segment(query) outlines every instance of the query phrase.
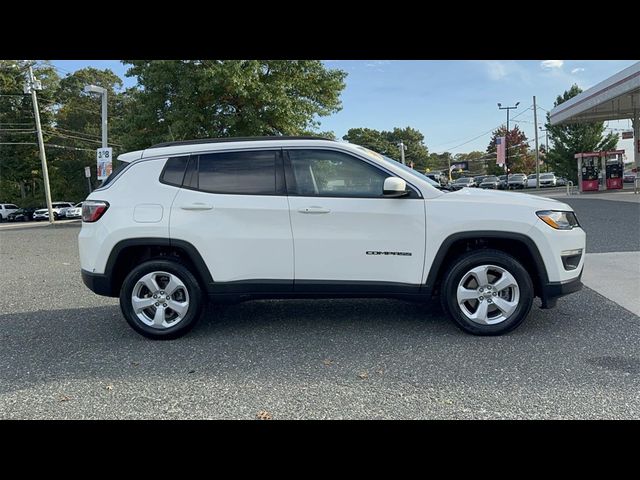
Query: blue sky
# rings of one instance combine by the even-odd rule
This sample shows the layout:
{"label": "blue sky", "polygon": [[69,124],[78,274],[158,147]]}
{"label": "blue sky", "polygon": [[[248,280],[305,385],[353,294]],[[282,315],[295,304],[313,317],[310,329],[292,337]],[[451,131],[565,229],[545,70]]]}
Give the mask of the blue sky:
{"label": "blue sky", "polygon": [[[506,112],[497,109],[497,103],[512,105],[519,101],[521,105],[510,113],[529,138],[533,138],[533,109],[526,110],[532,105],[532,95],[537,97],[539,125],[544,122],[544,109],[550,110],[556,97],[575,83],[585,90],[636,62],[635,60],[541,60],[514,61],[504,60],[390,60],[325,60],[326,67],[344,69],[348,75],[342,96],[343,110],[331,116],[321,118],[321,130],[333,130],[340,139],[349,128],[364,127],[382,130],[408,126],[419,129],[425,136],[425,142],[431,152],[451,151],[457,153],[486,149],[491,136],[488,131],[506,122]],[[109,68],[124,79],[125,86],[135,85],[135,79],[125,78],[126,67],[116,60],[53,60],[61,76],[87,66],[103,69]],[[630,121],[610,121],[608,127],[615,129],[630,129]],[[632,140],[621,140],[617,146],[626,150],[631,159]],[[544,143],[544,133],[539,140]]]}

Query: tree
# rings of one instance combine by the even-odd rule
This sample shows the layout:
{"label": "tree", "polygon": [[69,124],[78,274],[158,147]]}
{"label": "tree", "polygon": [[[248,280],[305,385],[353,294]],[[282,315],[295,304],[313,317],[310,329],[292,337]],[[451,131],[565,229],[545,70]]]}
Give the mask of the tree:
{"label": "tree", "polygon": [[493,132],[491,140],[487,148],[487,154],[490,154],[487,161],[487,173],[494,175],[503,175],[507,173],[504,168],[496,164],[497,156],[496,139],[499,137],[506,137],[509,154],[509,164],[510,174],[517,173],[523,173],[527,174],[535,170],[535,156],[529,149],[526,135],[516,126],[508,132],[505,126],[501,126]]}
{"label": "tree", "polygon": [[[549,149],[549,156],[550,167],[556,174],[577,182],[577,163],[574,154],[582,152],[612,150],[616,148],[618,137],[612,132],[604,136],[604,122],[586,123],[582,124],[550,125],[548,113],[546,127],[554,145]],[[583,91],[575,83],[569,90],[558,96],[554,104],[554,108],[579,94]]]}
{"label": "tree", "polygon": [[351,143],[359,145],[396,160],[400,161],[400,153],[398,145],[402,140],[406,148],[405,153],[405,163],[409,166],[412,162],[415,169],[423,172],[429,167],[429,156],[428,149],[424,143],[424,135],[419,131],[410,127],[400,128],[396,127],[390,131],[379,131],[374,129],[364,128],[355,128],[349,129],[347,133],[343,138]]}
{"label": "tree", "polygon": [[84,177],[84,167],[89,166],[92,172],[92,178],[96,178],[96,171],[95,149],[101,146],[101,96],[84,92],[84,87],[90,84],[97,85],[107,89],[108,108],[108,138],[109,146],[114,147],[114,157],[118,154],[121,133],[124,127],[122,121],[124,100],[121,92],[122,80],[110,70],[100,70],[93,68],[84,68],[64,77],[60,81],[57,93],[58,106],[54,125],[51,131],[51,142],[64,148],[57,148],[50,162],[51,189],[55,197],[75,200],[83,198],[87,193],[86,181]]}
{"label": "tree", "polygon": [[[459,153],[454,156],[453,163],[468,162],[468,167],[467,174],[475,175],[479,175],[483,174],[486,170],[487,156],[485,153],[478,151],[474,151],[467,153]],[[459,177],[460,174],[452,176]]]}
{"label": "tree", "polygon": [[213,137],[316,134],[320,122],[316,119],[341,110],[340,94],[345,86],[346,72],[336,69],[327,69],[320,61],[312,60],[287,61],[283,60],[163,60],[159,61],[139,60],[124,60],[130,67],[126,75],[137,77],[138,84],[125,93],[131,104],[126,113],[127,132],[122,136],[126,149],[145,148],[152,144],[164,141]]}
{"label": "tree", "polygon": [[[0,197],[3,201],[17,203],[21,206],[42,205],[44,201],[44,192],[34,119],[32,100],[30,95],[24,94],[23,87],[27,79],[26,73],[27,65],[15,60],[0,60],[0,124]],[[49,62],[39,62],[33,65],[34,76],[42,83],[42,89],[38,93],[40,116],[43,129],[49,129],[54,122],[55,108],[55,98],[59,77]],[[43,136],[46,143],[50,140],[50,134],[46,130]]]}

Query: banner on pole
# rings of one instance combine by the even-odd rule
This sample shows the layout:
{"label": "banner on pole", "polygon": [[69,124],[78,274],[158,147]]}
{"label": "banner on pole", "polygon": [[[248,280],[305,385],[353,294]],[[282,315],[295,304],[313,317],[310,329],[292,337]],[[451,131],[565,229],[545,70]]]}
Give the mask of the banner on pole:
{"label": "banner on pole", "polygon": [[496,140],[497,155],[497,159],[496,161],[497,165],[504,165],[505,163],[505,152],[506,138],[504,137],[497,137]]}
{"label": "banner on pole", "polygon": [[112,147],[106,148],[99,148],[96,150],[97,160],[97,180],[104,180],[111,174],[112,170]]}

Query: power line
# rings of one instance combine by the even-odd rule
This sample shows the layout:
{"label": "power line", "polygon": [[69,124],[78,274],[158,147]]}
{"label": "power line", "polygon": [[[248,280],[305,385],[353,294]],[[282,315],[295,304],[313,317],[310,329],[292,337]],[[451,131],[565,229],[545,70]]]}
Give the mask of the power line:
{"label": "power line", "polygon": [[[88,138],[84,138],[67,134],[58,132],[54,131],[56,130],[49,129],[45,129],[48,133],[64,138],[81,140],[89,142],[93,142],[95,143],[102,144],[101,140],[92,139]],[[114,142],[109,142],[110,145],[118,146],[122,147],[122,145],[113,143]]]}
{"label": "power line", "polygon": [[[474,141],[494,131],[502,126],[502,123],[495,127],[494,127],[487,131],[473,138],[451,148],[447,149],[447,151],[452,151],[458,148]],[[525,113],[529,110],[532,109],[533,105],[530,106],[517,115],[513,117],[513,119],[517,118]],[[451,143],[453,143],[460,140],[451,141],[439,144],[436,146],[439,147]],[[437,147],[432,147],[435,149]],[[445,152],[440,152],[443,153]]]}

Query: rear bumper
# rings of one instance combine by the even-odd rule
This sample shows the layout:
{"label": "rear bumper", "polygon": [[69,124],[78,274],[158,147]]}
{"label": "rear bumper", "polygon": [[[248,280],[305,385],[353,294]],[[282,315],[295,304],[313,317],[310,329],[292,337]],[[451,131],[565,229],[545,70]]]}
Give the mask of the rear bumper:
{"label": "rear bumper", "polygon": [[83,282],[87,287],[95,293],[99,295],[111,297],[118,296],[113,294],[111,286],[111,280],[109,276],[102,274],[93,273],[82,269],[81,274]]}
{"label": "rear bumper", "polygon": [[581,290],[583,285],[581,281],[582,271],[581,269],[580,275],[573,279],[562,282],[549,282],[544,285],[541,297],[542,303],[542,308],[546,309],[555,307],[558,298]]}

